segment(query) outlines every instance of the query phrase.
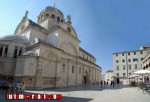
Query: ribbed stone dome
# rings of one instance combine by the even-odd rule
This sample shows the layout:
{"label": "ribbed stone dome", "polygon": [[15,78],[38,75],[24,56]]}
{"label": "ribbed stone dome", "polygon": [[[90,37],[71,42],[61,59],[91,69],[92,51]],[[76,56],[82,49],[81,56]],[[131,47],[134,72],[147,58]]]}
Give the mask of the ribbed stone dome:
{"label": "ribbed stone dome", "polygon": [[24,36],[18,35],[7,35],[0,38],[0,40],[14,41],[19,42],[25,43],[29,43],[28,39]]}
{"label": "ribbed stone dome", "polygon": [[56,7],[48,6],[41,12],[41,13],[45,11],[49,11],[58,13],[59,14],[64,17],[63,13],[58,9]]}

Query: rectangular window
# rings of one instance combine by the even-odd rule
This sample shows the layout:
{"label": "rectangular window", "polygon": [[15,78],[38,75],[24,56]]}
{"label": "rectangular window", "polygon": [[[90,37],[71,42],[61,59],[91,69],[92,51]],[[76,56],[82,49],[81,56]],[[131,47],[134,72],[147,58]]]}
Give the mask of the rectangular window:
{"label": "rectangular window", "polygon": [[20,56],[22,53],[22,48],[20,48],[19,53]]}
{"label": "rectangular window", "polygon": [[116,69],[119,70],[119,66],[117,66]]}
{"label": "rectangular window", "polygon": [[134,52],[134,55],[136,55],[136,52]]}
{"label": "rectangular window", "polygon": [[123,65],[123,70],[125,70],[125,65]]}
{"label": "rectangular window", "polygon": [[129,57],[130,56],[130,52],[128,52]]}
{"label": "rectangular window", "polygon": [[137,63],[135,66],[135,69],[137,69]]}
{"label": "rectangular window", "polygon": [[17,51],[18,47],[15,47],[14,54],[14,58],[18,57],[17,56]]}
{"label": "rectangular window", "polygon": [[128,59],[128,62],[131,62],[131,59]]}
{"label": "rectangular window", "polygon": [[116,63],[119,63],[119,60],[116,60]]}
{"label": "rectangular window", "polygon": [[123,62],[125,62],[124,58],[122,61]]}
{"label": "rectangular window", "polygon": [[122,56],[124,56],[124,53],[122,53]]}
{"label": "rectangular window", "polygon": [[128,74],[131,75],[131,73]]}
{"label": "rectangular window", "polygon": [[119,77],[119,73],[117,73],[117,77]]}
{"label": "rectangular window", "polygon": [[5,48],[4,55],[4,57],[7,57],[8,47],[7,45]]}
{"label": "rectangular window", "polygon": [[123,77],[126,77],[126,75],[127,74],[123,73]]}
{"label": "rectangular window", "polygon": [[119,54],[116,54],[116,58],[118,55]]}
{"label": "rectangular window", "polygon": [[0,49],[0,56],[2,56],[3,49],[3,45]]}
{"label": "rectangular window", "polygon": [[129,70],[131,70],[131,65],[129,65]]}
{"label": "rectangular window", "polygon": [[138,60],[138,58],[134,58],[133,61],[133,62],[137,62]]}
{"label": "rectangular window", "polygon": [[143,54],[142,50],[140,53]]}
{"label": "rectangular window", "polygon": [[141,62],[143,59],[144,58],[141,58]]}

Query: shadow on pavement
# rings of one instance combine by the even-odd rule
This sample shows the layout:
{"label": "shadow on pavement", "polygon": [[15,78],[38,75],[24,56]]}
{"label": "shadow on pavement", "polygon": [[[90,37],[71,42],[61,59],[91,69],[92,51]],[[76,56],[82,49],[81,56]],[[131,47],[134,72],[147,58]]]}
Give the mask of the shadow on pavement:
{"label": "shadow on pavement", "polygon": [[90,91],[90,90],[93,91],[97,91],[110,90],[116,90],[124,88],[128,88],[132,86],[126,85],[117,85],[117,84],[113,87],[102,87],[99,85],[94,85],[84,86],[74,87],[64,88],[50,89],[46,89],[42,91],[46,91],[59,92],[63,92],[76,91],[87,91],[85,90]]}

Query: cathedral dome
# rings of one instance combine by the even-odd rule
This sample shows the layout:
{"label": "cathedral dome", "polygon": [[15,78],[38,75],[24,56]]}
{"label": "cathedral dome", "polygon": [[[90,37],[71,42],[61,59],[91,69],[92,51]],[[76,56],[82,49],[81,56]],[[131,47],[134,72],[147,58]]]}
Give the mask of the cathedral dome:
{"label": "cathedral dome", "polygon": [[56,7],[48,6],[41,12],[48,11],[49,11],[57,13],[63,17],[64,17],[63,13],[58,9]]}
{"label": "cathedral dome", "polygon": [[63,13],[58,9],[54,6],[55,7],[51,6],[47,6],[44,10],[43,9],[38,17],[38,22],[40,23],[44,21],[45,19],[50,18],[54,20],[59,23],[60,23],[65,21]]}
{"label": "cathedral dome", "polygon": [[0,38],[0,40],[14,41],[24,43],[29,43],[28,39],[24,36],[18,35],[7,35]]}

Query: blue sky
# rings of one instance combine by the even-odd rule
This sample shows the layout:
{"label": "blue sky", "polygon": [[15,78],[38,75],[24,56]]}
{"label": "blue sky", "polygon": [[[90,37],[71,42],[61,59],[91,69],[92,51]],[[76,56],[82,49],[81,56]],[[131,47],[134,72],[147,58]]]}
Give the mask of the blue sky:
{"label": "blue sky", "polygon": [[72,24],[76,31],[80,40],[81,40],[80,46],[90,53],[94,55],[97,60],[97,64],[103,68],[103,74],[107,70],[113,68],[112,53],[116,52],[132,50],[138,50],[141,45],[150,45],[150,8],[149,3],[150,5],[150,0],[3,0],[0,4],[0,36],[14,33],[15,29],[21,20],[24,15],[26,10],[30,11],[28,17],[34,21],[37,22],[37,17],[42,10],[47,6],[52,6],[55,2],[57,8],[61,10],[64,14],[66,19],[66,15],[71,15],[72,19]]}

